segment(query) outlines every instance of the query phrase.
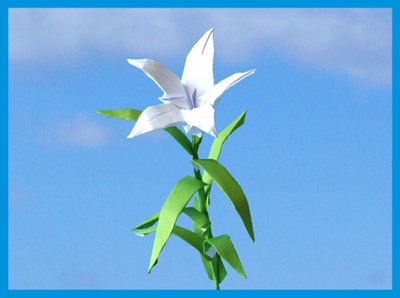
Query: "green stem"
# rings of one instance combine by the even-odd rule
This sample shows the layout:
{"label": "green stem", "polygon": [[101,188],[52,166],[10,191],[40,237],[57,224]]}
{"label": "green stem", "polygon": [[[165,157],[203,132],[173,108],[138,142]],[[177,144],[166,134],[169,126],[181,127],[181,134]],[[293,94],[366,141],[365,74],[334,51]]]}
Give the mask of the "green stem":
{"label": "green stem", "polygon": [[[216,290],[220,290],[220,281],[218,269],[218,259],[217,254],[214,258],[210,259],[211,270],[216,289]],[[209,215],[207,210],[208,206],[206,202],[206,193],[204,188],[201,188],[198,192],[199,199],[200,205],[200,212],[203,213],[209,220]],[[198,154],[198,149],[202,139],[194,136],[192,138],[192,143],[193,159],[199,159]],[[211,225],[204,234],[205,239],[213,238],[212,237]],[[194,175],[197,179],[202,180],[202,176],[199,169],[194,169]]]}
{"label": "green stem", "polygon": [[216,289],[216,290],[220,290],[219,283],[220,285],[220,281],[218,271],[218,260],[217,255],[212,259],[211,260],[211,265],[213,277]]}

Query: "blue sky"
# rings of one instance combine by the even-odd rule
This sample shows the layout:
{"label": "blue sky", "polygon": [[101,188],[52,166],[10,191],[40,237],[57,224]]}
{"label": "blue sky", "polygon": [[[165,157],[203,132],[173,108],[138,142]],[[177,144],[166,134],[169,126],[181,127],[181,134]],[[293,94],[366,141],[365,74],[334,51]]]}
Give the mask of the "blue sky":
{"label": "blue sky", "polygon": [[[70,9],[11,9],[9,13],[9,287],[15,289],[209,289],[214,286],[206,277],[197,253],[176,237],[170,239],[150,276],[147,272],[153,237],[141,238],[131,235],[130,229],[147,216],[159,210],[176,181],[193,171],[188,156],[164,131],[154,132],[132,139],[126,138],[133,126],[131,122],[101,117],[94,110],[130,107],[140,109],[157,104],[162,91],[139,70],[127,64],[126,58],[150,58],[160,61],[180,76],[186,55],[194,43],[211,27],[215,28],[215,77],[217,82],[233,73],[255,68],[257,72],[225,93],[218,106],[216,117],[217,130],[221,130],[244,110],[248,110],[246,122],[226,143],[220,160],[241,184],[248,198],[252,212],[256,241],[252,243],[228,199],[215,187],[210,211],[214,234],[230,234],[249,279],[244,280],[228,267],[228,278],[220,286],[225,289],[389,289],[392,283],[391,250],[392,92],[391,11],[387,9],[336,9],[318,10],[296,9],[108,9],[104,10]],[[205,157],[213,137],[205,136],[200,154]],[[189,222],[183,217],[178,223],[188,226]]]}

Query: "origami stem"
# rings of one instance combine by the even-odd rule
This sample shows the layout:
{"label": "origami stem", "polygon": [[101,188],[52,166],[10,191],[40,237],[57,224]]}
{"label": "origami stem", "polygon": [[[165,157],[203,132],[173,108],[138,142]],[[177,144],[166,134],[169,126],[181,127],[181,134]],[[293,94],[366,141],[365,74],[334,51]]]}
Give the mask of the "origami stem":
{"label": "origami stem", "polygon": [[[210,265],[211,270],[216,289],[220,290],[219,283],[220,285],[220,280],[218,266],[218,255],[216,255],[208,261]],[[209,215],[207,210],[208,206],[206,202],[207,198],[204,188],[198,190],[200,210],[199,211],[204,214],[209,221]],[[199,159],[198,154],[198,149],[202,139],[194,135],[193,135],[192,139],[192,143],[193,159],[195,160]],[[211,229],[211,225],[204,233],[205,239],[213,238]],[[194,175],[197,179],[202,180],[202,176],[199,169],[194,169]]]}

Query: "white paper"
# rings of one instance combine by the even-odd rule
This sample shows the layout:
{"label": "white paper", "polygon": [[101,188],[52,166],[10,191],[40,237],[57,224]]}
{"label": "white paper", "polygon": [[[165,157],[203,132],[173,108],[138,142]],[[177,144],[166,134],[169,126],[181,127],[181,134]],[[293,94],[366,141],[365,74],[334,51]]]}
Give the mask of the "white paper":
{"label": "white paper", "polygon": [[183,125],[186,132],[189,133],[199,135],[204,132],[217,137],[214,120],[215,105],[223,93],[228,89],[246,77],[254,73],[255,70],[234,74],[214,85],[213,67],[214,55],[213,28],[204,34],[201,38],[193,47],[187,56],[183,73],[181,80],[172,72],[160,63],[156,61],[148,59],[127,59],[130,64],[140,69],[158,85],[163,90],[164,94],[159,99],[164,103],[161,105],[153,106],[144,110],[128,137],[131,138],[153,130],[165,128],[179,124]]}
{"label": "white paper", "polygon": [[214,247],[212,246],[210,246],[205,253],[205,255],[206,255],[211,258],[214,258],[216,254],[216,251]]}

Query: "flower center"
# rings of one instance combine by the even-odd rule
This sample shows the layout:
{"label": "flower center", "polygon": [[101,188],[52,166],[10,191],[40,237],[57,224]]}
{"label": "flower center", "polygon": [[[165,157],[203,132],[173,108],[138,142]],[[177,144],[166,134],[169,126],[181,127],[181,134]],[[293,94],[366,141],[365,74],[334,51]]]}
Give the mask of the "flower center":
{"label": "flower center", "polygon": [[197,89],[194,89],[191,100],[193,105],[193,108],[191,109],[196,108],[197,108]]}
{"label": "flower center", "polygon": [[197,102],[197,89],[195,88],[192,93],[190,89],[192,89],[191,88],[184,85],[184,89],[186,93],[187,102],[189,107],[189,110],[191,110],[198,107]]}

